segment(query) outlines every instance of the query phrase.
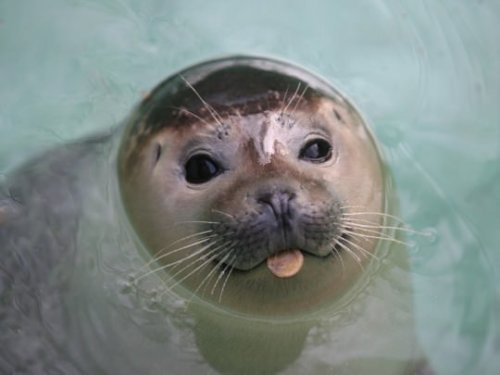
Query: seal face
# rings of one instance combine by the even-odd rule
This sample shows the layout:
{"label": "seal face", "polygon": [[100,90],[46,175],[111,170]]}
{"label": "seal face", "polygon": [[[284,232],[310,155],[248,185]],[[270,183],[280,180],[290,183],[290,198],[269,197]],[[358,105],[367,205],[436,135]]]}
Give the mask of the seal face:
{"label": "seal face", "polygon": [[131,117],[119,154],[119,172],[123,201],[133,226],[147,249],[176,284],[182,284],[196,294],[219,305],[244,312],[269,314],[297,312],[314,308],[341,295],[357,278],[376,249],[384,203],[384,184],[381,159],[363,119],[348,101],[322,80],[299,68],[280,62],[257,58],[234,57],[200,64],[173,76],[162,83],[143,101]]}

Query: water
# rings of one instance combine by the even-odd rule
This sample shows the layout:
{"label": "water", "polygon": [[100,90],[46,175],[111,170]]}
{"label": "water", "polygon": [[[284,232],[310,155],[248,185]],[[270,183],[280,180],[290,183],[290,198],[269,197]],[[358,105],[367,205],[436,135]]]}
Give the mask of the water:
{"label": "water", "polygon": [[324,77],[349,96],[370,120],[393,172],[399,194],[402,218],[416,229],[434,228],[435,240],[416,242],[411,252],[412,272],[419,340],[430,362],[439,374],[497,373],[500,368],[498,356],[500,349],[500,272],[500,258],[497,213],[500,201],[500,73],[496,66],[500,56],[500,3],[496,1],[432,1],[408,2],[385,0],[357,2],[300,1],[237,2],[230,4],[224,1],[70,1],[55,0],[35,2],[0,2],[0,172],[9,170],[35,152],[111,126],[121,120],[143,93],[169,74],[192,63],[227,54],[246,53],[281,58],[299,64]]}

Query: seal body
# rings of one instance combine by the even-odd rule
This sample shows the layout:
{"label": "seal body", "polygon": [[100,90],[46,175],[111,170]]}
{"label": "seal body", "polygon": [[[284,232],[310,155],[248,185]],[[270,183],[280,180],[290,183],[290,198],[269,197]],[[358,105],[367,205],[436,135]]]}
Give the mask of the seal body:
{"label": "seal body", "polygon": [[[60,148],[19,169],[9,179],[3,191],[0,219],[2,317],[7,329],[0,334],[2,369],[31,371],[61,368],[66,372],[133,373],[138,371],[161,372],[167,367],[174,373],[206,372],[209,366],[222,373],[331,372],[402,373],[415,358],[411,305],[404,249],[393,233],[391,194],[380,153],[363,119],[349,101],[323,81],[299,68],[272,60],[238,57],[200,64],[175,75],[160,84],[136,108],[122,126],[104,136]],[[123,353],[133,353],[134,361],[123,360]],[[31,352],[25,349],[28,342],[35,343]]]}

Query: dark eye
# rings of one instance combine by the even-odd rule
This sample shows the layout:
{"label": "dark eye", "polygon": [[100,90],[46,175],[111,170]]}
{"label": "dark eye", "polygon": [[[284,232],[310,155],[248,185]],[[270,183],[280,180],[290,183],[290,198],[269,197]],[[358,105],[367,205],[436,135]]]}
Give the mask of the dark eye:
{"label": "dark eye", "polygon": [[330,143],[323,139],[313,139],[305,144],[301,150],[299,154],[299,158],[303,160],[315,163],[322,163],[327,161],[331,158],[332,154],[332,147]]}
{"label": "dark eye", "polygon": [[210,156],[202,154],[192,156],[186,163],[185,166],[185,177],[188,182],[194,184],[202,184],[207,182],[221,173],[221,169],[219,166]]}

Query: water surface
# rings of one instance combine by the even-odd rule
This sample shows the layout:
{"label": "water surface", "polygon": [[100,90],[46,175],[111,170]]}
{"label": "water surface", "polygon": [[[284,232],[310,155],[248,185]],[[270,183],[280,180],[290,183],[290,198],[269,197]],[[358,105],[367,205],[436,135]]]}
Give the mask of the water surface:
{"label": "water surface", "polygon": [[263,55],[293,61],[324,77],[351,98],[371,122],[394,175],[400,199],[401,215],[410,226],[418,229],[434,228],[435,240],[417,242],[412,248],[411,257],[419,339],[436,372],[446,374],[497,373],[500,368],[500,293],[498,215],[500,196],[500,73],[497,64],[500,58],[500,3],[496,1],[431,1],[405,2],[393,0],[349,1],[285,1],[247,2],[205,1],[49,0],[36,2],[0,2],[0,173],[5,173],[36,152],[109,127],[123,119],[137,100],[154,85],[173,72],[190,64],[211,58],[238,53]]}

